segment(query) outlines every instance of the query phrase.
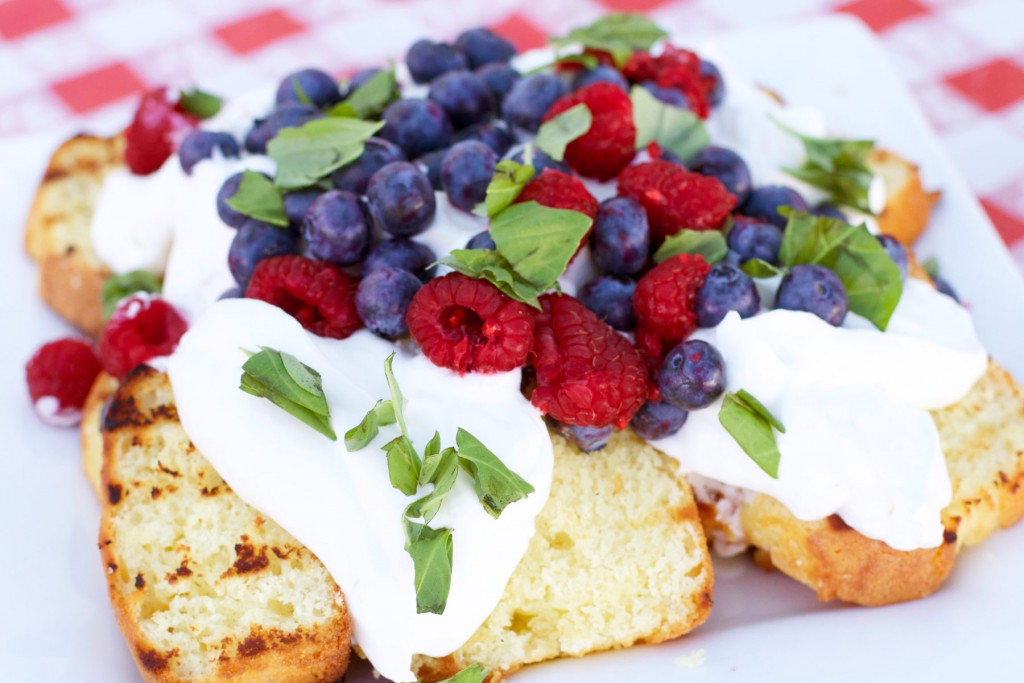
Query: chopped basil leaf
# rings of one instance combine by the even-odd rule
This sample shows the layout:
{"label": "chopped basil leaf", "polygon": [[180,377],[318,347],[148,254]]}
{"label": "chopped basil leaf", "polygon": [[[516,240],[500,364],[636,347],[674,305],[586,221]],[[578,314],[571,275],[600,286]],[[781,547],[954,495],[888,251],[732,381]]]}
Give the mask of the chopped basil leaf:
{"label": "chopped basil leaf", "polygon": [[764,419],[773,427],[781,433],[785,433],[786,429],[780,420],[773,415],[758,399],[744,389],[741,389],[736,392],[736,397],[744,402],[748,407],[759,415]]}
{"label": "chopped basil leaf", "polygon": [[803,143],[807,157],[803,165],[798,168],[783,168],[786,173],[828,193],[836,203],[854,208],[865,213],[871,213],[869,202],[869,190],[873,175],[867,164],[867,158],[874,146],[874,140],[850,140],[834,138],[816,138],[804,135],[776,121],[781,129],[799,139]]}
{"label": "chopped basil leaf", "polygon": [[330,423],[329,408],[322,387],[322,380],[320,374],[291,355],[268,347],[261,347],[261,351],[251,355],[243,365],[240,387],[245,392],[268,400],[332,440],[338,439]]}
{"label": "chopped basil leaf", "polygon": [[101,290],[100,298],[102,304],[104,321],[110,320],[119,301],[137,292],[156,293],[161,292],[161,285],[158,279],[150,272],[143,270],[135,270],[124,274],[112,275],[105,280]]}
{"label": "chopped basil leaf", "polygon": [[556,161],[563,161],[567,145],[584,135],[590,130],[593,118],[590,110],[585,103],[581,103],[564,111],[542,124],[533,143],[539,149],[543,151]]}
{"label": "chopped basil leaf", "polygon": [[663,103],[655,98],[651,93],[641,86],[634,86],[630,93],[636,130],[636,149],[643,149],[653,142],[677,155],[684,162],[710,143],[710,138],[700,118],[691,111]]}
{"label": "chopped basil leaf", "polygon": [[370,122],[344,117],[331,117],[311,121],[300,127],[284,128],[267,144],[268,153],[277,165],[276,185],[284,189],[293,189],[312,185],[335,170],[355,160],[363,153],[365,141],[384,126],[384,122]]}
{"label": "chopped basil leaf", "polygon": [[451,585],[453,549],[452,530],[448,528],[434,529],[403,517],[403,522],[406,538],[405,549],[413,559],[415,573],[414,582],[418,614],[423,613],[442,614],[445,609]]}
{"label": "chopped basil leaf", "polygon": [[728,248],[725,238],[722,233],[716,230],[697,231],[684,229],[677,233],[666,238],[654,255],[655,262],[660,263],[673,256],[680,254],[696,254],[701,256],[710,264],[715,264],[722,260],[728,252]]}
{"label": "chopped basil leaf", "polygon": [[769,278],[784,273],[782,269],[763,260],[757,258],[753,258],[746,261],[740,265],[740,269],[752,278],[759,279]]}
{"label": "chopped basil leaf", "polygon": [[364,119],[375,118],[381,115],[386,107],[399,97],[394,68],[390,68],[379,72],[353,91],[347,98],[328,111],[328,116]]}
{"label": "chopped basil leaf", "polygon": [[508,468],[500,459],[475,437],[466,430],[459,428],[456,435],[459,463],[475,480],[475,489],[479,499],[485,509],[492,517],[497,518],[506,506],[525,497],[534,491],[534,487]]}
{"label": "chopped basil leaf", "polygon": [[[719,413],[719,421],[746,454],[770,477],[777,479],[780,455],[773,430],[773,424],[781,425],[777,419],[772,416],[762,404],[746,392],[725,394]],[[764,416],[769,415],[770,420]]]}
{"label": "chopped basil leaf", "polygon": [[459,459],[454,448],[449,447],[437,454],[430,457],[432,470],[429,481],[435,485],[432,492],[410,504],[406,509],[405,514],[406,518],[415,519],[422,518],[428,525],[437,512],[456,481],[459,469]]}
{"label": "chopped basil leaf", "polygon": [[593,69],[599,65],[599,61],[595,55],[580,53],[582,54],[575,54],[557,55],[550,61],[533,68],[523,74],[524,76],[549,71],[553,68],[559,65],[563,65],[578,64],[583,68],[588,70]]}
{"label": "chopped basil leaf", "polygon": [[642,14],[626,13],[614,13],[604,16],[588,26],[576,28],[563,38],[557,38],[550,41],[557,46],[564,46],[578,43],[589,49],[605,51],[611,54],[617,67],[622,68],[635,50],[647,50],[658,40],[664,37],[668,34]]}
{"label": "chopped basil leaf", "polygon": [[281,227],[288,227],[289,222],[280,190],[265,175],[249,170],[245,170],[240,183],[234,195],[226,200],[230,207],[243,214],[260,221]]}
{"label": "chopped basil leaf", "polygon": [[483,683],[489,674],[488,670],[478,663],[475,663],[451,677],[437,683]]}
{"label": "chopped basil leaf", "polygon": [[590,217],[576,211],[550,208],[533,201],[509,206],[492,220],[489,231],[501,256],[507,259],[516,273],[525,281],[544,291],[552,287],[563,273],[593,223]]}
{"label": "chopped basil leaf", "polygon": [[410,439],[403,434],[390,441],[382,447],[386,454],[389,477],[392,486],[406,495],[414,495],[418,489],[421,463]]}
{"label": "chopped basil leaf", "polygon": [[222,104],[222,99],[215,95],[203,91],[197,88],[186,91],[183,91],[180,96],[179,103],[180,107],[186,112],[190,113],[202,119],[207,119],[212,117],[220,111]]}
{"label": "chopped basil leaf", "polygon": [[780,249],[780,262],[786,267],[806,263],[819,264],[833,271],[844,285],[848,298],[849,310],[869,320],[880,330],[885,330],[902,294],[902,284],[899,268],[878,241],[864,225],[852,226],[838,219],[811,215],[784,207],[780,210],[788,219]]}
{"label": "chopped basil leaf", "polygon": [[385,361],[384,370],[386,380],[391,398],[391,404],[394,416],[398,423],[403,434],[408,438],[408,433],[404,417],[404,400],[400,388],[394,375],[392,366],[394,358],[396,354],[392,352]]}
{"label": "chopped basil leaf", "polygon": [[439,432],[435,431],[434,435],[424,448],[419,480],[420,485],[430,483],[439,464],[441,451],[441,442]]}
{"label": "chopped basil leaf", "polygon": [[379,433],[379,426],[393,424],[396,420],[391,400],[382,400],[378,401],[372,409],[368,411],[360,423],[346,432],[344,438],[346,449],[350,452],[355,452],[365,447]]}
{"label": "chopped basil leaf", "polygon": [[541,308],[538,299],[539,295],[546,291],[548,287],[539,287],[523,279],[514,269],[507,259],[495,250],[481,249],[451,251],[450,255],[439,260],[437,264],[446,265],[469,277],[483,279],[489,282],[509,297],[538,309]]}
{"label": "chopped basil leaf", "polygon": [[495,172],[487,188],[484,202],[473,210],[478,215],[493,217],[512,204],[535,173],[534,167],[529,164],[520,164],[512,160],[503,160],[496,165]]}

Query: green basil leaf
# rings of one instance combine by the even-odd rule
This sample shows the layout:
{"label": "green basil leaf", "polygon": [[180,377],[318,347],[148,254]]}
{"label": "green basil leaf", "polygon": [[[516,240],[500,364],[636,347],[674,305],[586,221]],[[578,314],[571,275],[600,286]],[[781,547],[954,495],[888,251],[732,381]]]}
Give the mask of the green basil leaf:
{"label": "green basil leaf", "polygon": [[556,161],[563,161],[567,145],[584,135],[590,130],[592,123],[592,115],[586,104],[581,103],[566,110],[542,124],[533,143],[537,148],[545,152]]}
{"label": "green basil leaf", "polygon": [[143,270],[135,270],[124,274],[112,275],[105,280],[101,290],[100,298],[102,304],[104,321],[110,320],[118,302],[131,295],[138,292],[157,293],[161,292],[161,285],[158,279],[150,272]]}
{"label": "green basil leaf", "polygon": [[379,117],[387,106],[399,98],[394,68],[390,68],[379,72],[353,91],[345,100],[336,105],[327,112],[328,116],[366,119]]}
{"label": "green basil leaf", "polygon": [[393,411],[393,415],[400,427],[402,433],[408,440],[408,433],[404,417],[404,399],[397,381],[394,375],[392,366],[394,358],[396,354],[392,352],[385,361],[384,368],[385,376],[391,398],[390,404]]}
{"label": "green basil leaf", "polygon": [[406,495],[414,495],[418,489],[421,462],[410,439],[403,434],[384,445],[382,449],[386,454],[389,477],[392,486]]}
{"label": "green basil leaf", "polygon": [[716,230],[697,231],[684,229],[677,233],[666,238],[654,255],[655,262],[660,263],[667,259],[679,254],[696,254],[702,256],[711,266],[722,260],[728,252],[728,248],[725,238],[722,233]]}
{"label": "green basil leaf", "polygon": [[563,38],[555,38],[551,42],[557,46],[563,46],[579,43],[586,48],[610,52],[618,68],[622,68],[635,50],[647,50],[658,40],[664,37],[668,34],[642,14],[628,13],[614,13],[607,15],[587,26],[576,28]]}
{"label": "green basil leaf", "polygon": [[284,128],[267,144],[268,153],[277,165],[276,185],[284,190],[309,186],[338,169],[355,160],[363,153],[365,141],[384,126],[383,122],[370,122],[344,117],[330,117],[311,121],[300,127]]}
{"label": "green basil leaf", "polygon": [[436,514],[444,500],[456,481],[459,469],[459,460],[455,449],[448,447],[435,456],[431,456],[433,470],[429,480],[435,485],[432,492],[410,504],[406,509],[405,516],[411,519],[423,518],[424,522],[429,524]]}
{"label": "green basil leaf", "polygon": [[759,279],[770,278],[783,273],[784,270],[761,259],[753,258],[746,261],[740,265],[740,269],[752,278]]}
{"label": "green basil leaf", "polygon": [[593,223],[590,217],[576,211],[550,208],[533,201],[509,206],[492,220],[489,231],[501,256],[507,259],[516,273],[524,280],[545,291],[553,286],[566,268]]}
{"label": "green basil leaf", "polygon": [[437,683],[483,683],[489,674],[488,670],[478,663],[475,663],[451,677]]}
{"label": "green basil leaf", "polygon": [[777,480],[780,456],[772,426],[761,414],[751,408],[745,400],[739,398],[734,394],[726,394],[719,412],[719,420],[721,424],[748,456],[767,474]]}
{"label": "green basil leaf", "polygon": [[379,433],[379,426],[395,423],[395,417],[391,400],[379,400],[372,409],[368,411],[360,423],[346,432],[344,436],[344,441],[346,448],[350,453],[363,449]]}
{"label": "green basil leaf", "polygon": [[460,465],[474,478],[476,493],[486,511],[493,517],[497,518],[506,506],[525,497],[534,491],[534,487],[508,468],[500,459],[475,437],[466,430],[459,428],[456,437]]}
{"label": "green basil leaf", "polygon": [[433,529],[425,525],[403,518],[403,522],[406,538],[405,549],[413,559],[415,575],[414,582],[417,605],[417,613],[429,613],[442,614],[445,609],[451,585],[453,546],[452,534],[449,528]]}
{"label": "green basil leaf", "polygon": [[268,400],[332,440],[337,437],[330,423],[329,409],[323,389],[320,374],[291,355],[268,347],[261,347],[261,351],[251,355],[243,365],[240,387],[243,391]]}
{"label": "green basil leaf", "polygon": [[245,170],[238,188],[233,196],[227,199],[227,204],[238,212],[260,221],[281,227],[289,227],[289,221],[284,208],[284,203],[280,190],[263,174],[249,170]]}
{"label": "green basil leaf", "polygon": [[773,427],[781,433],[785,433],[786,429],[780,420],[776,417],[755,397],[744,389],[741,389],[736,392],[736,398],[744,402],[747,407],[759,415]]}
{"label": "green basil leaf", "polygon": [[569,65],[576,64],[587,70],[593,69],[599,65],[599,61],[596,56],[590,54],[580,53],[576,54],[556,55],[552,60],[531,69],[521,74],[524,76],[550,71],[557,66],[562,65]]}
{"label": "green basil leaf", "polygon": [[446,265],[467,276],[486,280],[508,296],[539,310],[541,308],[538,299],[539,295],[547,291],[548,287],[538,287],[519,276],[508,261],[495,250],[479,249],[455,250],[448,256],[439,260],[437,264]]}
{"label": "green basil leaf", "polygon": [[702,121],[697,115],[688,110],[662,103],[643,87],[634,85],[630,93],[636,130],[636,149],[642,149],[655,141],[659,146],[672,152],[685,161],[710,143],[710,139]]}
{"label": "green basil leaf", "polygon": [[494,175],[487,188],[484,202],[473,210],[475,214],[493,217],[512,204],[535,173],[534,167],[529,164],[520,164],[512,160],[505,160],[497,163]]}
{"label": "green basil leaf", "polygon": [[803,143],[807,159],[803,165],[797,168],[783,168],[785,172],[826,192],[836,203],[849,206],[865,213],[871,213],[869,202],[869,190],[873,175],[867,163],[868,156],[874,146],[874,140],[853,140],[833,138],[817,138],[804,135],[776,121],[781,129],[799,139]]}
{"label": "green basil leaf", "polygon": [[811,215],[785,207],[779,211],[789,217],[780,249],[780,262],[787,267],[805,263],[814,263],[831,269],[842,282],[846,290],[849,306],[849,310],[869,320],[880,330],[885,330],[902,294],[902,282],[899,269],[881,245],[864,225],[852,226],[837,219]]}
{"label": "green basil leaf", "polygon": [[183,91],[180,96],[179,103],[180,107],[185,111],[194,115],[201,119],[207,119],[212,117],[220,111],[222,104],[222,98],[196,88],[187,91]]}
{"label": "green basil leaf", "polygon": [[439,432],[435,431],[435,434],[427,444],[424,449],[419,479],[419,484],[423,485],[431,482],[441,459],[441,444]]}

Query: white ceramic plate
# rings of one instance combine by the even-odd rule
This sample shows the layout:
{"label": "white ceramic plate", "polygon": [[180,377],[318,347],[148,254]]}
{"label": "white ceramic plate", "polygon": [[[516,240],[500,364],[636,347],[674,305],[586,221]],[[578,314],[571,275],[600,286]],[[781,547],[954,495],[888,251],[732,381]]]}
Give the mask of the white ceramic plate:
{"label": "white ceramic plate", "polygon": [[[744,559],[716,563],[715,609],[709,621],[696,632],[675,642],[535,666],[515,676],[522,683],[541,683],[585,678],[591,682],[648,681],[916,681],[994,679],[1024,635],[1024,593],[1018,569],[1024,564],[1023,526],[996,534],[982,546],[963,553],[943,590],[926,600],[884,608],[867,609],[818,604],[811,591],[778,574],[765,575]],[[60,138],[57,134],[0,142],[0,205],[6,209],[0,252],[2,341],[0,427],[6,445],[0,459],[0,518],[3,530],[0,588],[4,595],[0,629],[0,680],[10,683],[103,683],[140,680],[108,607],[104,579],[95,546],[98,510],[80,470],[76,433],[44,428],[31,412],[23,384],[23,364],[40,342],[67,334],[67,328],[36,301],[33,270],[21,246],[21,221],[47,155]],[[868,31],[853,20],[836,18],[793,26],[733,33],[716,40],[720,53],[743,72],[779,91],[790,102],[818,106],[835,132],[870,137],[920,163],[929,186],[942,188],[944,195],[933,225],[919,247],[924,256],[934,255],[972,309],[981,335],[994,356],[1024,380],[1024,284],[989,222]],[[347,679],[353,683],[372,680],[368,667],[361,663]]]}

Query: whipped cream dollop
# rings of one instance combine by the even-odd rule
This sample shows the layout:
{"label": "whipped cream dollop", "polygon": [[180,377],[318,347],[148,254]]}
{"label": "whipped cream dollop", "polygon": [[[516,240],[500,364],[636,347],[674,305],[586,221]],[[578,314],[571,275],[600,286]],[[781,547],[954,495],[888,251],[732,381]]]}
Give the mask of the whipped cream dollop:
{"label": "whipped cream dollop", "polygon": [[238,389],[246,352],[267,346],[289,353],[321,373],[333,428],[339,436],[358,423],[377,400],[389,396],[383,368],[395,346],[363,330],[342,341],[308,334],[287,312],[257,300],[233,299],[218,302],[191,326],[167,364],[181,423],[195,445],[241,498],[277,522],[322,561],[342,590],[354,629],[354,639],[379,673],[394,681],[415,680],[410,668],[413,654],[444,656],[461,646],[493,610],[535,531],[534,520],[550,494],[554,451],[542,416],[520,393],[521,372],[460,375],[436,366],[425,357],[399,351],[392,365],[406,402],[405,417],[412,441],[421,450],[437,430],[444,446],[453,445],[459,426],[474,435],[535,489],[529,496],[508,506],[496,520],[481,507],[470,478],[463,471],[430,526],[453,528],[453,569],[450,595],[444,614],[416,614],[413,562],[404,549],[403,510],[413,500],[392,487],[382,446],[400,434],[398,425],[385,426],[371,443],[357,452],[347,452],[342,438],[333,442],[271,403]]}

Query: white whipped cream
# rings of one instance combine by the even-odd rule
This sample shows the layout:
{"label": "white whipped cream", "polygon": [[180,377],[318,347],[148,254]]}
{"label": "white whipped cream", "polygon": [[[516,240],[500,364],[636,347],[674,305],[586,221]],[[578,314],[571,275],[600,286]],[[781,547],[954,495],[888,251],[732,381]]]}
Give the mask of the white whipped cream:
{"label": "white whipped cream", "polygon": [[852,528],[901,550],[937,546],[942,540],[941,510],[949,502],[951,491],[938,433],[928,411],[950,405],[963,397],[985,370],[988,356],[975,334],[968,311],[924,283],[912,280],[905,283],[903,296],[885,334],[851,313],[847,326],[836,329],[810,313],[772,310],[744,320],[730,312],[717,328],[699,331],[693,336],[714,343],[726,361],[727,392],[745,389],[759,399],[786,426],[786,433],[776,435],[781,456],[778,480],[768,476],[746,455],[718,421],[721,398],[706,409],[691,412],[686,424],[677,434],[651,443],[680,460],[681,468],[730,485],[773,495],[802,520],[820,519],[836,513]]}
{"label": "white whipped cream", "polygon": [[[239,496],[283,526],[322,561],[341,588],[354,625],[354,638],[380,674],[395,681],[415,680],[410,668],[413,653],[443,657],[461,646],[492,611],[534,533],[534,520],[548,497],[552,478],[553,448],[541,414],[520,394],[520,371],[496,375],[458,374],[435,366],[423,356],[398,352],[393,369],[406,399],[405,416],[413,442],[421,450],[437,429],[445,446],[454,445],[457,427],[465,428],[491,449],[505,464],[535,487],[534,494],[507,507],[497,520],[486,514],[476,496],[470,479],[463,472],[430,526],[454,528],[452,591],[443,615],[416,614],[412,559],[404,550],[402,511],[412,500],[390,486],[382,445],[399,434],[397,425],[385,427],[366,448],[349,454],[340,436],[359,422],[377,400],[389,396],[382,365],[394,346],[364,330],[344,340],[319,338],[307,332],[285,312],[259,300],[221,300],[191,326],[167,365],[183,427],[195,444]],[[292,354],[321,373],[338,442],[333,442],[267,401],[250,396],[238,388],[244,351],[269,346]]]}

